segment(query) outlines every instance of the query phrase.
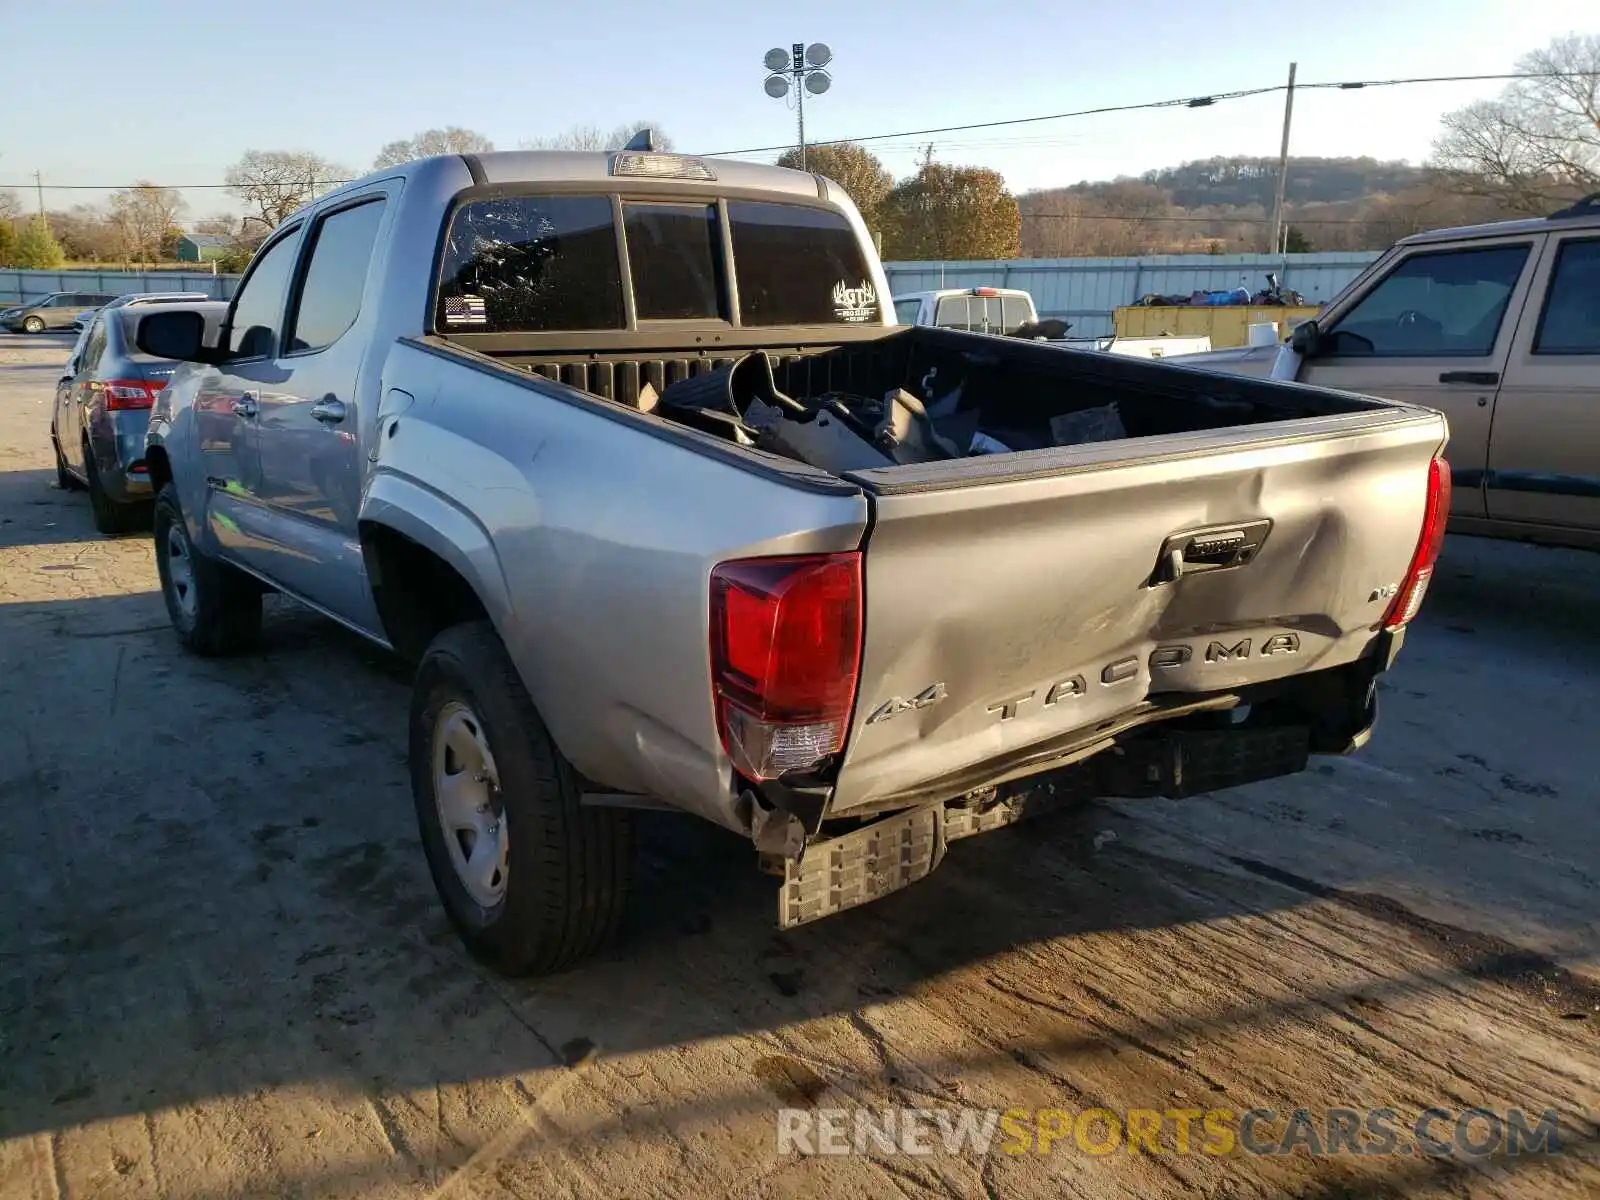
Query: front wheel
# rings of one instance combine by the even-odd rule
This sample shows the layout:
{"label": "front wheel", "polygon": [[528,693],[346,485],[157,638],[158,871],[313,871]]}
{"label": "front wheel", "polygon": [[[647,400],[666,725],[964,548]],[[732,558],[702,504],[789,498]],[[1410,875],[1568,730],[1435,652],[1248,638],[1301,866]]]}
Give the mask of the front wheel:
{"label": "front wheel", "polygon": [[29,334],[38,334],[44,332],[46,327],[44,321],[40,318],[36,316],[30,316],[23,321],[23,331]]}
{"label": "front wheel", "polygon": [[260,586],[248,575],[199,551],[191,541],[173,484],[164,485],[155,503],[153,527],[158,573],[169,618],[185,649],[201,656],[216,656],[247,649],[258,640],[262,622],[262,594]]}
{"label": "front wheel", "polygon": [[486,621],[447,628],[427,649],[416,676],[410,715],[409,758],[413,794],[425,856],[448,917],[470,951],[502,974],[515,976],[561,970],[592,953],[613,936],[625,905],[631,863],[632,815],[619,809],[582,807],[578,779],[550,738],[499,638]]}

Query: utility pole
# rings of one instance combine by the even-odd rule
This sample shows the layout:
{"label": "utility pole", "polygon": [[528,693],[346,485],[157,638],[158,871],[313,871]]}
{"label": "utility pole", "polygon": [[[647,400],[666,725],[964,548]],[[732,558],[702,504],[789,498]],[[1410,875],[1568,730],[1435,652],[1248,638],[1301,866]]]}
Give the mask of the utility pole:
{"label": "utility pole", "polygon": [[40,171],[36,170],[35,172],[38,209],[40,217],[43,218],[45,214],[45,210],[42,186],[42,176]]}
{"label": "utility pole", "polygon": [[[801,160],[801,171],[807,170],[807,158],[804,116],[804,100],[805,88],[797,85],[796,89],[798,136],[798,144]],[[794,43],[792,46],[793,72],[798,85],[803,79],[805,68],[805,48],[803,43]]]}
{"label": "utility pole", "polygon": [[1280,253],[1285,240],[1284,213],[1292,115],[1297,64],[1292,62],[1289,67],[1279,166],[1271,228],[1270,254]]}

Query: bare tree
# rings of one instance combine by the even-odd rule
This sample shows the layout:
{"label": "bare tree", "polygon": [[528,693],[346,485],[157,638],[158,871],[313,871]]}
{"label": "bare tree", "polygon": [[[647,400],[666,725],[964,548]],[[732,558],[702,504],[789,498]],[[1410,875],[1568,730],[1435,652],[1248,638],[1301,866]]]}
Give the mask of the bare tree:
{"label": "bare tree", "polygon": [[373,163],[374,170],[381,170],[413,160],[438,155],[492,152],[495,148],[493,143],[486,135],[470,129],[451,126],[422,131],[407,139],[403,139],[384,144]]}
{"label": "bare tree", "polygon": [[520,148],[530,150],[606,151],[622,149],[641,129],[653,129],[655,149],[669,151],[674,148],[671,139],[662,133],[658,125],[649,121],[624,122],[607,133],[592,125],[575,126],[560,134],[522,141]]}
{"label": "bare tree", "polygon": [[7,190],[0,190],[0,220],[14,220],[20,217],[22,212],[21,206],[14,192]]}
{"label": "bare tree", "polygon": [[1534,77],[1512,82],[1497,100],[1477,102],[1444,116],[1431,163],[1456,193],[1488,198],[1515,212],[1541,215],[1578,194],[1600,191],[1600,35],[1568,35],[1518,61],[1517,71]]}
{"label": "bare tree", "polygon": [[175,189],[140,181],[134,187],[115,193],[110,200],[111,219],[121,233],[126,255],[131,261],[154,262],[160,258],[163,242],[187,206],[180,193]]}
{"label": "bare tree", "polygon": [[225,177],[228,189],[253,210],[248,219],[263,232],[270,231],[301,206],[350,178],[351,170],[306,151],[267,151],[249,150],[228,170]]}

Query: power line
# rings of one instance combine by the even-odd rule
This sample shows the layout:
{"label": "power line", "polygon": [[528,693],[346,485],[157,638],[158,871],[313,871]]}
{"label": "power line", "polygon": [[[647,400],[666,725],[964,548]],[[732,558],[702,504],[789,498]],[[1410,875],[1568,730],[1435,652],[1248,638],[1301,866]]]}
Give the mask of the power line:
{"label": "power line", "polygon": [[[1219,93],[1099,107],[1049,114],[808,142],[812,146],[886,141],[1104,115],[1171,108],[1205,108],[1230,100],[1284,92],[1288,85],[1278,84]],[[1317,82],[1296,85],[1296,90],[1360,90],[1372,88],[1448,83],[1506,81],[1541,79],[1587,78],[1586,72],[1537,72],[1442,76]],[[184,190],[225,189],[234,186],[226,183],[93,185],[44,183],[42,187],[48,190],[130,190],[144,185]],[[793,144],[777,145],[710,152],[704,157],[725,157],[793,150]],[[350,183],[352,179],[318,181],[335,186]],[[0,188],[28,187],[36,184],[0,183]],[[276,185],[287,189],[294,185]]]}
{"label": "power line", "polygon": [[[1204,108],[1229,100],[1287,91],[1286,83],[1221,93],[1131,104],[1109,106],[1029,117],[998,120],[892,133],[866,135],[809,143],[816,146],[877,141],[1041,122],[1164,108]],[[1296,90],[1360,90],[1365,88],[1453,82],[1474,82],[1587,77],[1583,72],[1550,72],[1421,77],[1404,79],[1331,81],[1296,85]],[[713,152],[709,157],[762,153],[792,149],[792,144]]]}

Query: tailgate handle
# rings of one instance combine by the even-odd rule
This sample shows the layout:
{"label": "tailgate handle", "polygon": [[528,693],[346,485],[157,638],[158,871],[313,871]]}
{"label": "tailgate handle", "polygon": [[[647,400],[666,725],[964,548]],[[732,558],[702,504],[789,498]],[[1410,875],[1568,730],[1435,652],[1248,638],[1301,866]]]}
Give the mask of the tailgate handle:
{"label": "tailgate handle", "polygon": [[1186,531],[1169,536],[1161,547],[1149,586],[1173,582],[1181,576],[1245,566],[1255,559],[1271,527],[1271,521],[1263,519],[1231,525]]}
{"label": "tailgate handle", "polygon": [[1481,371],[1460,370],[1442,372],[1439,376],[1439,383],[1458,383],[1482,386],[1493,386],[1498,385],[1500,378],[1499,373],[1490,371]]}

